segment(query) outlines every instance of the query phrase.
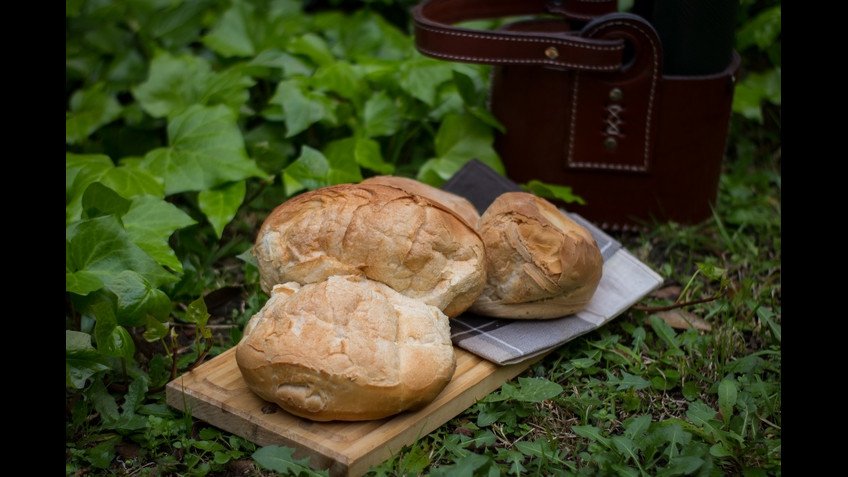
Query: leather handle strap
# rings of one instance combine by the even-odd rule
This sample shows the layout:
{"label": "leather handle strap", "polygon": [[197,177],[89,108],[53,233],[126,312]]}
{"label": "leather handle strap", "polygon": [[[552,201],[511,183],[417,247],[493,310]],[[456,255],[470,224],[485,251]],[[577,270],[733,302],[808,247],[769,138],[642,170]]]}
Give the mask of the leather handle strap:
{"label": "leather handle strap", "polygon": [[544,13],[555,13],[576,18],[575,14],[584,15],[589,18],[595,15],[591,12],[606,12],[612,2],[603,0],[425,0],[412,9],[415,31],[416,48],[423,54],[442,59],[465,62],[488,64],[545,65],[589,71],[613,71],[621,68],[624,48],[624,41],[585,38],[574,33],[560,32],[487,31],[456,27],[451,24],[471,20]]}

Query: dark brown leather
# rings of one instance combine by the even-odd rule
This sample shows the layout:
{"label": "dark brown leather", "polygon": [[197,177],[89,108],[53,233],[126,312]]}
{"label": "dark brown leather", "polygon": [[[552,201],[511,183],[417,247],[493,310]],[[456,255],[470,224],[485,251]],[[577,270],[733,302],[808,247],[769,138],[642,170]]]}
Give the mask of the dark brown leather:
{"label": "dark brown leather", "polygon": [[552,0],[548,2],[547,8],[550,12],[561,14],[568,19],[581,20],[589,20],[593,18],[604,14],[616,12],[618,7],[618,0],[562,0],[558,1]]}
{"label": "dark brown leather", "polygon": [[[738,53],[722,73],[697,76],[671,76],[662,74],[662,47],[652,26],[639,16],[615,13],[601,16],[574,32],[566,20],[519,21],[496,33],[502,35],[528,34],[549,35],[555,32],[570,38],[583,37],[590,40],[625,42],[628,46],[623,66],[614,71],[517,64],[497,66],[493,69],[490,104],[493,113],[504,125],[507,133],[496,136],[496,146],[510,178],[519,183],[534,179],[567,185],[587,201],[587,205],[564,204],[566,208],[580,214],[607,230],[640,229],[656,220],[695,223],[712,216],[729,123],[735,73],[739,64]],[[473,1],[464,0],[464,15],[471,15]],[[513,2],[500,1],[501,8]],[[427,4],[443,3],[433,0]]]}
{"label": "dark brown leather", "polygon": [[416,47],[424,54],[442,59],[483,64],[545,65],[591,71],[612,71],[620,69],[624,47],[623,41],[587,38],[565,32],[513,32],[505,31],[493,32],[454,27],[450,24],[476,19],[543,13],[549,13],[548,3],[540,0],[426,0],[413,8]]}

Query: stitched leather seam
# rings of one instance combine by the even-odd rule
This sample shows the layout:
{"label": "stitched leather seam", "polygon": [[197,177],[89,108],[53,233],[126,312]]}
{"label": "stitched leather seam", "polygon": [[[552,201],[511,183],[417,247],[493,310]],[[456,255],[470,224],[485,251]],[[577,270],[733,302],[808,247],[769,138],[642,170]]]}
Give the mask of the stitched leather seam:
{"label": "stitched leather seam", "polygon": [[502,36],[452,31],[453,30],[434,28],[417,22],[417,27],[430,32],[455,36],[495,41],[522,42],[559,45],[598,51],[616,51],[623,50],[623,45],[615,46],[601,46],[588,44],[560,39],[542,39],[534,38],[514,37],[510,36],[506,37]]}
{"label": "stitched leather seam", "polygon": [[568,162],[570,166],[587,168],[592,167],[601,169],[616,170],[638,171],[642,172],[647,171],[649,155],[653,111],[658,69],[658,61],[657,46],[652,36],[646,33],[644,29],[637,25],[625,22],[616,21],[603,24],[598,27],[595,32],[605,28],[617,25],[624,25],[634,28],[638,30],[649,39],[653,48],[652,63],[653,61],[652,78],[646,122],[643,162],[641,166],[587,162],[572,162],[573,153],[574,135],[578,88],[579,80],[579,71],[574,73],[575,79],[574,98],[572,102],[572,117],[569,142],[569,151]]}
{"label": "stitched leather seam", "polygon": [[470,62],[496,63],[521,64],[543,64],[557,66],[564,66],[579,69],[602,71],[611,71],[617,69],[617,66],[594,66],[562,62],[545,59],[522,59],[508,58],[476,57],[449,54],[432,51],[418,46],[417,49],[423,53],[435,57]]}

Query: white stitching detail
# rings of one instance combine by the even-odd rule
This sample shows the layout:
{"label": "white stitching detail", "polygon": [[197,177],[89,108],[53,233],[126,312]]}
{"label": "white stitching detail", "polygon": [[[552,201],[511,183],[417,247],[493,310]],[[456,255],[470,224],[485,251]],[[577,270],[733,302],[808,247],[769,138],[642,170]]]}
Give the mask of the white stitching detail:
{"label": "white stitching detail", "polygon": [[562,66],[580,69],[602,71],[611,71],[617,69],[617,66],[593,66],[555,61],[547,59],[523,59],[505,58],[477,57],[447,54],[433,51],[417,46],[417,49],[421,52],[434,57],[471,62],[496,63],[500,63],[537,64],[545,64],[555,66]]}
{"label": "white stitching detail", "polygon": [[579,75],[579,71],[575,71],[574,78],[575,87],[574,90],[574,99],[572,103],[572,115],[571,128],[569,140],[569,147],[568,164],[574,167],[582,167],[586,168],[593,167],[601,169],[635,171],[644,172],[648,170],[648,162],[650,145],[652,121],[654,101],[658,74],[658,61],[657,46],[652,36],[646,33],[640,26],[626,22],[616,21],[600,25],[593,33],[595,33],[605,28],[617,25],[623,25],[629,27],[635,28],[648,38],[653,48],[653,68],[652,78],[646,122],[643,162],[641,166],[585,162],[572,162],[575,124]]}
{"label": "white stitching detail", "polygon": [[605,46],[591,45],[578,42],[561,39],[546,39],[515,37],[511,36],[507,37],[491,34],[459,32],[447,29],[434,28],[418,22],[416,26],[421,29],[435,33],[462,37],[486,40],[516,42],[521,42],[562,45],[591,50],[606,51],[612,51],[623,50],[623,45],[617,46]]}

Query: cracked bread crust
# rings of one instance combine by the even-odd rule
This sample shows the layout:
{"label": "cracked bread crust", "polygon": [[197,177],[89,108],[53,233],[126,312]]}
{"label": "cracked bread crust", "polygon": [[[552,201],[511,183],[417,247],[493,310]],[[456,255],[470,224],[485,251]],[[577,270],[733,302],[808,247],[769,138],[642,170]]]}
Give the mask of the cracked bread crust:
{"label": "cracked bread crust", "polygon": [[599,283],[602,274],[603,260],[595,240],[587,230],[569,218],[548,201],[525,192],[511,192],[500,195],[481,216],[479,230],[486,247],[488,284],[471,309],[474,313],[503,318],[536,319],[557,318],[578,312],[587,306]]}
{"label": "cracked bread crust", "polygon": [[262,288],[268,293],[275,284],[292,281],[302,284],[319,282],[333,275],[359,275],[385,284],[403,294],[439,308],[450,317],[458,316],[470,306],[482,291],[486,282],[484,245],[476,231],[446,206],[422,196],[393,187],[377,184],[342,184],[304,193],[287,201],[272,211],[261,227],[253,250],[258,262]]}
{"label": "cracked bread crust", "polygon": [[450,337],[449,320],[439,309],[398,293],[385,285],[359,276],[333,276],[320,283],[302,286],[294,282],[275,286],[268,302],[249,322],[236,351],[236,361],[249,387],[263,399],[276,403],[290,413],[317,421],[379,419],[405,410],[423,407],[437,396],[452,378],[456,364]]}
{"label": "cracked bread crust", "polygon": [[376,176],[364,180],[360,184],[378,184],[397,188],[406,192],[419,195],[435,202],[441,203],[452,211],[463,220],[471,227],[476,229],[480,216],[477,210],[472,203],[463,197],[431,186],[416,180],[408,178],[395,176]]}

